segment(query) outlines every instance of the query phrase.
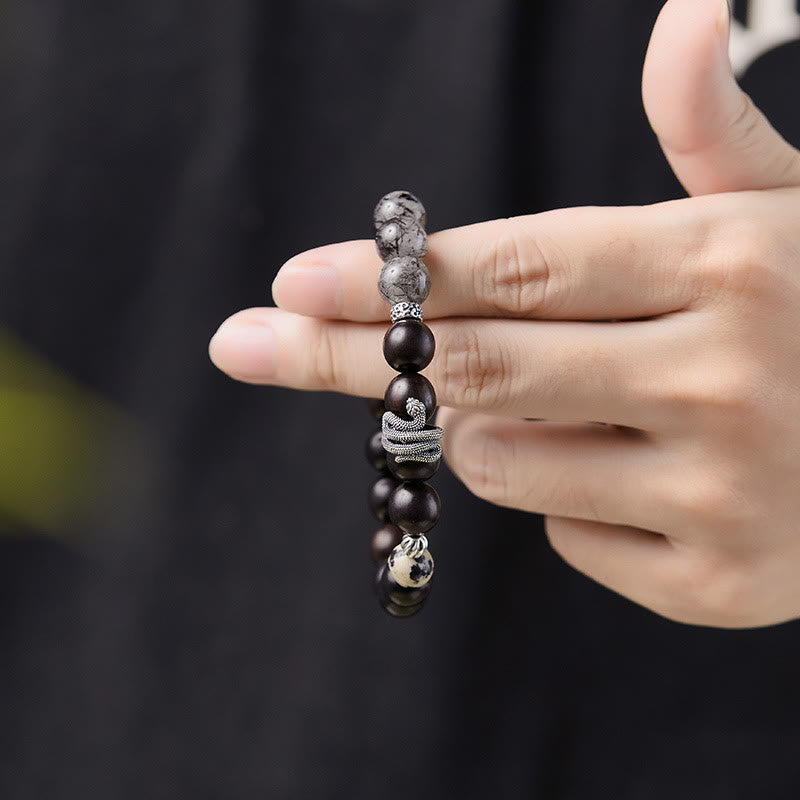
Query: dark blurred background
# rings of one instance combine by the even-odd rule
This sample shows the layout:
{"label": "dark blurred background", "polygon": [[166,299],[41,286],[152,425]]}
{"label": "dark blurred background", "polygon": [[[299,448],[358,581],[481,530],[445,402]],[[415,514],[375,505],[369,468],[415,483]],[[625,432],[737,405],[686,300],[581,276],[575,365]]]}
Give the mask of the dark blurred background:
{"label": "dark blurred background", "polygon": [[[800,781],[799,624],[748,632],[711,631],[665,622],[573,572],[548,549],[539,518],[493,507],[474,498],[443,468],[435,479],[444,513],[432,536],[438,571],[430,603],[418,617],[400,622],[383,615],[373,597],[367,544],[374,527],[364,500],[371,477],[361,445],[374,426],[361,399],[238,385],[213,369],[205,348],[218,323],[241,307],[270,304],[269,284],[286,257],[321,243],[370,236],[372,205],[386,191],[408,187],[426,203],[430,230],[567,205],[644,203],[682,196],[643,117],[639,91],[641,64],[660,0],[431,0],[425,3],[366,0],[65,2],[5,0],[0,15],[0,798],[302,798],[433,797],[794,798]],[[800,145],[800,43],[793,41],[760,55],[741,81],[787,138]],[[747,22],[748,4],[736,3],[739,22]]]}

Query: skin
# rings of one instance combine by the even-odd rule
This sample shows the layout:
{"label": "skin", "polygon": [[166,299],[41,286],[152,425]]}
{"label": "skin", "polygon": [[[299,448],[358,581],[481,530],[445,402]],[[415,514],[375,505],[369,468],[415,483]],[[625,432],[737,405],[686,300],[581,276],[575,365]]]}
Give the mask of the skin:
{"label": "skin", "polygon": [[[433,288],[424,313],[437,341],[437,355],[426,372],[438,392],[445,457],[451,469],[475,495],[500,505],[543,514],[549,542],[569,564],[608,587],[665,617],[688,623],[721,627],[764,626],[800,617],[800,235],[800,154],[782,139],[734,82],[727,57],[728,12],[721,0],[669,0],[654,28],[642,77],[644,106],[666,156],[691,197],[645,207],[573,208],[476,224],[430,235],[427,261]],[[381,264],[371,240],[330,245],[298,255],[283,266],[272,288],[278,308],[248,308],[225,321],[210,343],[211,359],[227,374],[247,382],[379,397],[394,374],[382,359],[381,343],[389,315],[373,283]]]}

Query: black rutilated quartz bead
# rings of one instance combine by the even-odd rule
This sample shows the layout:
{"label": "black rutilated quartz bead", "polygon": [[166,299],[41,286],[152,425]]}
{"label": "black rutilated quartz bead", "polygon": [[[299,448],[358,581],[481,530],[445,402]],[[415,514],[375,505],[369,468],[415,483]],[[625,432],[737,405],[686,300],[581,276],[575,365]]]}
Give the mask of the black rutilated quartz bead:
{"label": "black rutilated quartz bead", "polygon": [[401,256],[412,256],[416,258],[421,258],[427,253],[427,238],[423,227],[413,219],[403,218],[396,218],[384,224],[377,230],[375,238],[377,248],[381,257],[386,261]]}
{"label": "black rutilated quartz bead", "polygon": [[436,407],[436,395],[433,387],[426,377],[418,373],[402,373],[394,378],[388,386],[384,398],[386,409],[405,419],[409,419],[406,409],[406,402],[409,397],[413,397],[419,400],[425,405],[427,418],[430,419]]}
{"label": "black rutilated quartz bead", "polygon": [[370,544],[370,550],[372,558],[377,565],[386,562],[393,549],[401,543],[403,533],[400,529],[390,523],[387,523],[373,534]]}
{"label": "black rutilated quartz bead", "polygon": [[424,263],[418,258],[411,256],[401,256],[393,258],[386,262],[379,273],[378,282],[378,288],[385,301],[391,305],[404,302],[422,304],[430,292],[430,276]]}
{"label": "black rutilated quartz bead", "polygon": [[410,192],[403,190],[396,190],[385,195],[378,201],[373,214],[373,219],[376,229],[390,221],[398,218],[415,220],[424,228],[426,224],[426,214],[424,206],[418,198]]}
{"label": "black rutilated quartz bead", "polygon": [[399,484],[392,476],[379,476],[371,485],[368,494],[368,501],[370,509],[377,519],[381,522],[387,522],[389,518],[388,515],[388,503],[389,499]]}
{"label": "black rutilated quartz bead", "polygon": [[[441,459],[438,459],[434,462],[405,461],[397,462],[395,454],[387,453],[386,458],[387,466],[389,470],[398,480],[405,481],[425,481],[431,478],[439,468]],[[427,429],[432,426],[426,426]]]}
{"label": "black rutilated quartz bead", "polygon": [[435,341],[433,333],[427,325],[417,319],[403,319],[392,325],[386,332],[383,342],[383,350],[386,361],[394,369],[400,372],[418,372],[429,365],[434,355],[435,349]]}
{"label": "black rutilated quartz bead", "polygon": [[387,469],[387,454],[382,445],[382,430],[377,430],[367,440],[365,449],[365,453],[368,463],[377,470],[380,471]]}
{"label": "black rutilated quartz bead", "polygon": [[440,516],[441,504],[439,496],[435,489],[430,484],[420,481],[406,481],[397,486],[391,494],[388,500],[388,514],[391,521],[405,532],[414,535],[424,534],[434,527]]}

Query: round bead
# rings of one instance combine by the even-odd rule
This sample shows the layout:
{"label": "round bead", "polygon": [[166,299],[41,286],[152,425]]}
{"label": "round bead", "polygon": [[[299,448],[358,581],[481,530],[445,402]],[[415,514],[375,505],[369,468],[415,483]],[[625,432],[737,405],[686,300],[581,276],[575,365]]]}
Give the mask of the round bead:
{"label": "round bead", "polygon": [[[390,472],[398,479],[402,481],[425,481],[431,478],[439,468],[441,459],[438,459],[434,462],[405,461],[397,462],[395,454],[387,453],[386,456],[387,466]],[[426,426],[427,429],[433,426]]]}
{"label": "round bead", "polygon": [[371,511],[380,522],[387,522],[389,518],[388,515],[388,503],[389,499],[399,484],[392,476],[379,476],[371,485],[368,494],[368,503]]}
{"label": "round bead", "polygon": [[426,419],[430,419],[436,408],[436,396],[433,386],[426,377],[418,373],[402,373],[394,378],[387,387],[384,398],[385,408],[403,419],[409,419],[406,410],[406,402],[409,397],[418,398],[426,407]]}
{"label": "round bead", "polygon": [[427,269],[422,261],[413,256],[401,256],[388,260],[382,268],[378,280],[378,287],[381,294],[389,305],[393,305],[403,302],[416,303],[421,304],[428,297],[430,290],[430,278]]}
{"label": "round bead", "polygon": [[389,604],[405,609],[422,606],[430,593],[432,584],[430,580],[420,587],[406,587],[400,586],[390,573],[388,565],[385,560],[379,567],[376,573],[375,584],[375,591],[382,605]]}
{"label": "round bead", "polygon": [[389,193],[380,199],[376,206],[373,217],[376,230],[389,221],[399,218],[412,219],[424,228],[426,224],[426,215],[425,208],[417,197],[405,190],[397,190]]}
{"label": "round bead", "polygon": [[370,550],[372,558],[377,564],[384,563],[392,551],[400,542],[403,536],[403,532],[394,525],[387,523],[373,534],[370,544]]}
{"label": "round bead", "polygon": [[399,218],[390,221],[381,226],[377,231],[375,239],[380,256],[385,260],[400,256],[413,256],[420,259],[427,253],[427,239],[425,231],[416,221],[403,218]]}
{"label": "round bead", "polygon": [[386,602],[381,601],[380,604],[384,611],[394,618],[405,618],[414,616],[424,607],[425,603],[424,601],[415,605],[406,607],[395,604],[390,601]]}
{"label": "round bead", "polygon": [[376,420],[381,421],[383,414],[386,410],[383,399],[367,399],[366,404],[369,412]]}
{"label": "round bead", "polygon": [[387,468],[387,455],[382,444],[382,430],[378,430],[370,436],[366,443],[365,452],[368,463],[377,470],[382,471]]}
{"label": "round bead", "polygon": [[388,558],[388,571],[399,586],[407,588],[417,588],[425,586],[431,579],[434,571],[434,562],[430,553],[427,549],[413,557],[406,554],[401,545],[399,545],[393,549]]}
{"label": "round bead", "polygon": [[383,342],[383,350],[387,363],[394,369],[401,372],[417,372],[428,366],[432,360],[435,350],[435,338],[429,327],[422,322],[412,319],[406,319],[395,323],[386,332]]}
{"label": "round bead", "polygon": [[441,502],[439,496],[434,487],[427,483],[420,481],[407,481],[398,485],[391,494],[388,500],[388,514],[391,521],[405,532],[414,535],[426,533],[437,523],[441,510]]}

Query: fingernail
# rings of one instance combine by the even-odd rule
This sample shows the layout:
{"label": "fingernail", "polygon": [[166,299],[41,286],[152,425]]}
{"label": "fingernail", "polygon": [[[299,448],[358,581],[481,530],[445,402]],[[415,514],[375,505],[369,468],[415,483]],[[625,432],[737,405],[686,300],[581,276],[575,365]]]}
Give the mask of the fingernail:
{"label": "fingernail", "polygon": [[723,71],[727,73],[732,73],[732,69],[729,50],[730,44],[731,10],[729,0],[722,0],[717,24],[717,28],[720,35],[720,48],[722,60]]}
{"label": "fingernail", "polygon": [[341,309],[341,282],[337,268],[329,264],[318,263],[312,264],[289,261],[279,271],[272,285],[272,292],[275,303],[285,310],[309,316],[337,316]]}
{"label": "fingernail", "polygon": [[720,35],[723,48],[727,57],[729,46],[731,22],[731,6],[729,0],[721,0],[721,5],[717,23],[717,29]]}
{"label": "fingernail", "polygon": [[727,35],[730,23],[731,8],[730,10],[729,0],[722,0],[717,26],[719,31],[724,34]]}
{"label": "fingernail", "polygon": [[264,380],[272,378],[275,372],[275,338],[273,330],[266,322],[254,319],[232,317],[224,322],[212,338],[209,347],[209,354],[213,363],[224,372],[239,379]]}

